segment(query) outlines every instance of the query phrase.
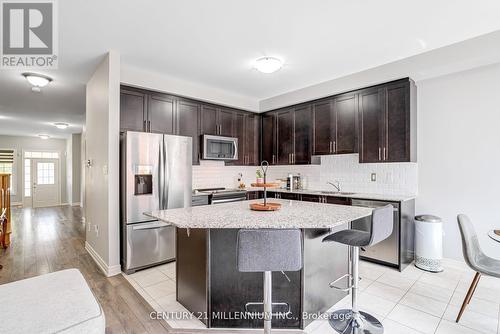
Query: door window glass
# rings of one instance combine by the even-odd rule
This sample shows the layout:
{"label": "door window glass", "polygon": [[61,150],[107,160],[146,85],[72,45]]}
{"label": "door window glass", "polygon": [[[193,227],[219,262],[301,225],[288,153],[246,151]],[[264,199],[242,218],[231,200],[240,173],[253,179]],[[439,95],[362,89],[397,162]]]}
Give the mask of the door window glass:
{"label": "door window glass", "polygon": [[37,184],[42,185],[51,185],[55,184],[55,164],[52,162],[45,162],[41,163],[37,163]]}

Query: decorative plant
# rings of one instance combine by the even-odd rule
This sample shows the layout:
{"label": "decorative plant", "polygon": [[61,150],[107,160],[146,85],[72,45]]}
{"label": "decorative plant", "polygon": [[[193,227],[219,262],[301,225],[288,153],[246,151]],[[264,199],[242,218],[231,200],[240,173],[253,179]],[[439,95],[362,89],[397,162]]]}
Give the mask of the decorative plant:
{"label": "decorative plant", "polygon": [[259,178],[263,178],[263,173],[261,169],[257,169],[256,172],[256,177]]}

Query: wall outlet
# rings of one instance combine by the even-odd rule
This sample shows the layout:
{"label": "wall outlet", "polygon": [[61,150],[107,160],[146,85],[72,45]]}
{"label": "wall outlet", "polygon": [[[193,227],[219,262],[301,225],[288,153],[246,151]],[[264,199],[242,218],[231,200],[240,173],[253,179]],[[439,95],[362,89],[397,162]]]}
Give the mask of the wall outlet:
{"label": "wall outlet", "polygon": [[376,182],[377,178],[377,174],[375,173],[371,173],[371,180],[372,182]]}
{"label": "wall outlet", "polygon": [[97,237],[99,236],[99,226],[98,225],[94,225],[94,229]]}

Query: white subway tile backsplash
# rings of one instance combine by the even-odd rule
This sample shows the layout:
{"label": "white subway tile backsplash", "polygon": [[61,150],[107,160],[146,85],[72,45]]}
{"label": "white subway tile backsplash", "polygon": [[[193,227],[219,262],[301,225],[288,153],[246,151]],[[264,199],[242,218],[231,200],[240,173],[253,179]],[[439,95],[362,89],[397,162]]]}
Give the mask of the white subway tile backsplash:
{"label": "white subway tile backsplash", "polygon": [[[290,173],[295,175],[300,173],[304,177],[307,188],[321,190],[332,190],[331,186],[326,183],[330,181],[339,181],[343,191],[369,193],[376,193],[396,195],[416,195],[418,191],[418,165],[414,163],[387,163],[359,164],[359,154],[348,154],[344,155],[335,155],[321,156],[321,165],[313,165],[270,166],[268,172],[268,181],[286,177]],[[193,167],[193,188],[222,187],[232,188],[238,186],[238,172],[243,175],[242,180],[248,186],[255,181],[256,166],[225,166],[224,162],[214,161],[201,161],[201,165]],[[376,173],[376,182],[371,182],[371,173]]]}

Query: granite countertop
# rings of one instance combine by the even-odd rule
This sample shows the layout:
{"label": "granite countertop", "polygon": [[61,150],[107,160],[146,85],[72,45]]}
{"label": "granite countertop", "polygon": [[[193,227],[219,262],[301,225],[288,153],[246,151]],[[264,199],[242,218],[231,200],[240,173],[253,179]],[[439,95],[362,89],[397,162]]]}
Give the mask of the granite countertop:
{"label": "granite countertop", "polygon": [[[308,189],[306,190],[300,189],[291,191],[286,189],[280,188],[268,188],[267,190],[270,192],[279,192],[290,193],[303,194],[318,195],[338,197],[343,197],[357,199],[380,200],[385,201],[402,202],[410,200],[417,198],[415,195],[390,195],[386,194],[366,193],[338,193],[331,191],[323,192],[325,191]],[[248,191],[262,191],[262,188],[249,187],[245,189]]]}
{"label": "granite countertop", "polygon": [[268,201],[282,203],[282,208],[277,211],[260,212],[250,210],[249,203],[261,203],[262,199],[258,200],[245,201],[213,205],[155,211],[150,215],[157,219],[171,224],[181,228],[302,228],[331,228],[371,215],[372,209],[359,207],[286,200],[274,199]]}

